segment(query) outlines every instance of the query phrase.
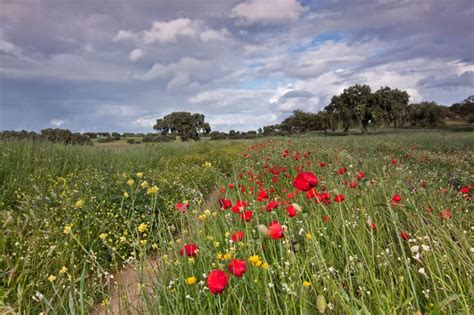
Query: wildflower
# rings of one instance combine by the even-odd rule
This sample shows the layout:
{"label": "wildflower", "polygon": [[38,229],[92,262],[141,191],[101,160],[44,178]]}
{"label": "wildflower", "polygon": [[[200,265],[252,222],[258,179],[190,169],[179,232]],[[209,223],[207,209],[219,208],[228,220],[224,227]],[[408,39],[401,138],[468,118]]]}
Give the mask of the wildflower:
{"label": "wildflower", "polygon": [[106,233],[101,233],[99,236],[99,237],[101,240],[105,240],[107,238],[108,234]]}
{"label": "wildflower", "polygon": [[141,240],[140,243],[142,246],[146,246],[147,242],[147,240]]}
{"label": "wildflower", "polygon": [[182,249],[178,252],[183,256],[192,256],[190,257],[196,256],[199,250],[196,244],[186,244],[183,249]]}
{"label": "wildflower", "polygon": [[247,211],[246,211],[242,213],[240,213],[240,218],[246,221],[247,222],[248,222],[252,219],[253,213],[253,212],[249,210]]}
{"label": "wildflower", "polygon": [[144,188],[148,187],[149,184],[148,183],[145,179],[140,185],[142,189],[146,189]]}
{"label": "wildflower", "polygon": [[206,214],[202,214],[198,216],[198,220],[201,222],[204,222],[207,218],[208,216]]}
{"label": "wildflower", "polygon": [[72,226],[68,224],[68,225],[65,226],[63,230],[64,235],[65,234],[69,234],[71,232]]}
{"label": "wildflower", "polygon": [[357,175],[357,179],[360,180],[364,179],[366,176],[364,172],[362,171],[360,171]]}
{"label": "wildflower", "polygon": [[185,213],[186,212],[189,205],[190,204],[184,203],[177,203],[175,206],[177,210],[181,213]]}
{"label": "wildflower", "polygon": [[149,188],[148,187],[147,194],[150,195],[156,195],[159,190],[159,188],[155,185],[153,186]]}
{"label": "wildflower", "polygon": [[451,210],[450,209],[446,209],[440,212],[440,218],[443,220],[449,218],[453,217],[451,216],[453,215]]}
{"label": "wildflower", "polygon": [[295,179],[294,178],[293,186],[299,190],[303,191],[307,191],[314,187],[318,186],[318,180],[315,175],[311,172],[302,172],[297,175]]}
{"label": "wildflower", "polygon": [[276,201],[272,201],[268,203],[265,209],[267,210],[265,211],[270,211],[277,208],[278,206],[278,202]]}
{"label": "wildflower", "polygon": [[129,196],[128,192],[124,192],[123,195],[125,199],[129,197]]}
{"label": "wildflower", "polygon": [[64,266],[59,270],[59,274],[61,274],[61,275],[66,273],[68,270],[68,268]]}
{"label": "wildflower", "polygon": [[232,258],[232,254],[230,253],[226,253],[223,255],[223,259],[226,260],[230,260]]}
{"label": "wildflower", "polygon": [[237,200],[233,207],[232,208],[232,212],[236,213],[240,213],[244,210],[247,205],[247,202],[245,201]]}
{"label": "wildflower", "polygon": [[289,217],[293,217],[296,216],[297,213],[295,208],[291,205],[287,207],[286,210]]}
{"label": "wildflower", "polygon": [[137,228],[140,233],[144,233],[148,228],[148,225],[144,223],[142,223],[137,227],[139,228]]}
{"label": "wildflower", "polygon": [[212,163],[211,163],[207,161],[206,161],[203,166],[206,168],[211,168],[212,167]]}
{"label": "wildflower", "polygon": [[192,285],[196,283],[197,278],[194,276],[190,276],[192,277],[188,277],[186,280],[186,282],[188,285]]}
{"label": "wildflower", "polygon": [[391,162],[391,163],[394,167],[397,163],[397,160],[396,159],[392,159]]}
{"label": "wildflower", "polygon": [[242,231],[238,231],[232,234],[232,240],[233,242],[237,242],[242,240],[244,236],[244,232]]}
{"label": "wildflower", "polygon": [[250,256],[248,260],[249,260],[250,263],[252,263],[252,265],[256,266],[260,266],[262,263],[262,261],[261,261],[259,256],[257,255],[252,255],[254,256]]}
{"label": "wildflower", "polygon": [[261,267],[266,270],[269,268],[269,264],[266,262],[262,264]]}
{"label": "wildflower", "polygon": [[137,172],[136,175],[136,177],[140,179],[143,178],[144,174],[143,172]]}
{"label": "wildflower", "polygon": [[346,167],[339,169],[337,172],[337,174],[341,175],[346,173],[348,169],[346,168],[348,167]]}
{"label": "wildflower", "polygon": [[242,260],[232,259],[228,265],[228,270],[233,274],[238,277],[240,277],[245,273],[246,269],[246,264],[245,260]]}
{"label": "wildflower", "polygon": [[342,194],[338,194],[340,195],[337,195],[334,197],[334,201],[337,202],[341,202],[345,200],[345,196]]}
{"label": "wildflower", "polygon": [[53,282],[57,279],[57,277],[53,275],[49,275],[47,279],[48,279],[48,281],[52,283]]}
{"label": "wildflower", "polygon": [[227,209],[231,207],[232,207],[232,203],[231,200],[227,199],[222,199],[224,198],[220,199],[219,200],[219,204],[222,209]]}
{"label": "wildflower", "polygon": [[84,200],[83,199],[79,199],[75,204],[75,206],[73,206],[77,209],[81,209],[82,208],[84,204]]}
{"label": "wildflower", "polygon": [[101,303],[102,306],[106,306],[110,304],[110,300],[107,298],[106,298],[102,300]]}
{"label": "wildflower", "polygon": [[312,285],[311,282],[307,281],[304,281],[303,284],[304,287],[310,287]]}
{"label": "wildflower", "polygon": [[410,239],[410,235],[405,231],[402,231],[400,235],[402,239],[406,241]]}
{"label": "wildflower", "polygon": [[400,202],[401,200],[401,196],[397,194],[398,195],[394,195],[391,200],[392,200],[392,203],[396,204]]}
{"label": "wildflower", "polygon": [[273,222],[269,224],[269,231],[268,235],[271,236],[269,237],[275,240],[283,238],[284,230],[282,226],[276,221]]}
{"label": "wildflower", "polygon": [[224,291],[228,284],[228,277],[224,271],[220,270],[212,270],[209,274],[207,278],[207,285],[212,294],[219,294]]}
{"label": "wildflower", "polygon": [[257,228],[260,233],[264,236],[268,236],[269,235],[269,231],[267,227],[265,225],[260,224]]}
{"label": "wildflower", "polygon": [[312,240],[313,239],[313,235],[312,234],[308,232],[308,234],[307,232],[305,236],[307,240]]}
{"label": "wildflower", "polygon": [[329,223],[330,217],[328,215],[324,215],[322,218],[323,222],[327,223],[328,221]]}
{"label": "wildflower", "polygon": [[128,187],[129,186],[132,186],[133,185],[135,181],[133,179],[129,179],[127,182]]}

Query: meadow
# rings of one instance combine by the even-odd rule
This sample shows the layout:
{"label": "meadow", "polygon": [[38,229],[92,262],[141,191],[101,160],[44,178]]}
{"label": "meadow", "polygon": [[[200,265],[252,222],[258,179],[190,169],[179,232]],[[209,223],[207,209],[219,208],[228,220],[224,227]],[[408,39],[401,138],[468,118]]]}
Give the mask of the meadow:
{"label": "meadow", "polygon": [[[473,240],[472,191],[474,179],[474,138],[470,132],[431,131],[413,131],[401,133],[360,136],[313,136],[268,138],[250,141],[206,141],[191,143],[83,147],[26,141],[0,143],[0,218],[3,232],[0,237],[0,313],[23,314],[85,314],[92,313],[151,314],[325,314],[469,314],[473,304]],[[133,297],[120,290],[120,272],[126,268],[136,273]]]}

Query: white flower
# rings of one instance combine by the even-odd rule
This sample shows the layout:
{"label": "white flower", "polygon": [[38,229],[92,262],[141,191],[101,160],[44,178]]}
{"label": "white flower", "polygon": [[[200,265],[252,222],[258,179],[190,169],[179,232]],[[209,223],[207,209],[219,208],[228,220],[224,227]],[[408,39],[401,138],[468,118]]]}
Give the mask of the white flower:
{"label": "white flower", "polygon": [[274,286],[274,284],[273,283],[269,283],[268,286],[269,288],[273,288]]}
{"label": "white flower", "polygon": [[427,276],[426,272],[424,268],[420,268],[418,271],[418,272],[426,277],[427,277]]}
{"label": "white flower", "polygon": [[420,250],[420,246],[416,245],[414,246],[413,246],[410,248],[411,252],[416,253]]}

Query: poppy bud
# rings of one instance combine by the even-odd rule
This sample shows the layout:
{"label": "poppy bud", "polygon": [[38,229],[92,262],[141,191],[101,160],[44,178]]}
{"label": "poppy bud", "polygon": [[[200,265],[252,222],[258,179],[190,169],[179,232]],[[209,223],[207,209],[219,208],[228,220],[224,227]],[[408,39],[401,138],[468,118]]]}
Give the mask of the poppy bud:
{"label": "poppy bud", "polygon": [[292,203],[292,205],[296,212],[298,213],[302,212],[302,211],[301,207],[297,204],[296,203]]}
{"label": "poppy bud", "polygon": [[262,235],[267,236],[269,235],[269,231],[267,227],[264,225],[260,224],[259,226],[258,224],[258,230]]}

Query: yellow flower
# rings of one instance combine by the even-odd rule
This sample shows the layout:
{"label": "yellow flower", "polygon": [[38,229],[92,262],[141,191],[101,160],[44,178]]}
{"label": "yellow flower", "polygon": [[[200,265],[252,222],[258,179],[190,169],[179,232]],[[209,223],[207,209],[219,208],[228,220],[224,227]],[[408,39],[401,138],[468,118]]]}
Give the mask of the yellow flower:
{"label": "yellow flower", "polygon": [[229,253],[225,253],[223,257],[224,260],[230,260],[232,257],[233,256]]}
{"label": "yellow flower", "polygon": [[259,256],[257,255],[252,255],[254,256],[250,256],[248,260],[255,266],[260,262],[259,266],[261,263],[261,261]]}
{"label": "yellow flower", "polygon": [[306,239],[308,240],[312,240],[313,236],[312,234],[308,232],[307,234],[306,232]]}
{"label": "yellow flower", "polygon": [[151,247],[153,248],[151,249],[157,250],[158,249],[158,245],[155,243],[153,243]]}
{"label": "yellow flower", "polygon": [[141,184],[142,185],[140,185],[142,189],[146,189],[144,188],[148,187],[148,183],[145,179]]}
{"label": "yellow flower", "polygon": [[145,246],[147,244],[147,240],[141,240],[140,242],[142,246]]}
{"label": "yellow flower", "polygon": [[206,168],[211,168],[212,167],[212,163],[206,161],[203,166]]}
{"label": "yellow flower", "polygon": [[124,198],[128,198],[129,196],[128,192],[124,192],[123,194]]}
{"label": "yellow flower", "polygon": [[101,305],[104,306],[110,305],[109,304],[110,302],[108,298],[106,298],[102,300]]}
{"label": "yellow flower", "polygon": [[213,244],[215,248],[218,248],[220,246],[220,242],[216,241],[215,240]]}
{"label": "yellow flower", "polygon": [[129,186],[132,186],[133,185],[135,181],[133,179],[129,179],[127,182],[128,187]]}
{"label": "yellow flower", "polygon": [[126,237],[122,236],[119,238],[120,242],[125,242],[126,241]]}
{"label": "yellow flower", "polygon": [[192,277],[188,277],[186,280],[186,282],[188,285],[192,285],[196,283],[197,279],[195,276],[190,276]]}
{"label": "yellow flower", "polygon": [[311,282],[307,281],[304,281],[303,284],[304,287],[310,287],[312,285]]}
{"label": "yellow flower", "polygon": [[52,283],[53,282],[57,279],[56,276],[52,275],[49,275],[47,279],[48,279],[48,281]]}
{"label": "yellow flower", "polygon": [[106,233],[101,233],[99,236],[99,237],[101,240],[105,240],[107,238],[108,234]]}
{"label": "yellow flower", "polygon": [[59,274],[61,274],[61,275],[66,273],[68,270],[68,268],[64,266],[59,270]]}
{"label": "yellow flower", "polygon": [[223,254],[222,253],[218,253],[216,257],[217,260],[222,260],[223,258]]}
{"label": "yellow flower", "polygon": [[261,267],[266,270],[269,268],[269,264],[266,262],[264,263],[263,263]]}
{"label": "yellow flower", "polygon": [[203,222],[207,219],[207,215],[206,214],[202,214],[198,216],[198,220],[202,222]]}
{"label": "yellow flower", "polygon": [[142,223],[138,226],[138,230],[140,233],[144,233],[147,230],[148,226],[147,224],[143,223]]}
{"label": "yellow flower", "polygon": [[79,199],[75,204],[75,206],[73,206],[77,209],[81,209],[82,208],[84,204],[84,200],[83,199]]}
{"label": "yellow flower", "polygon": [[150,187],[147,191],[147,194],[150,195],[156,195],[159,190],[160,189],[156,186],[154,186]]}
{"label": "yellow flower", "polygon": [[71,232],[72,226],[68,224],[68,225],[65,226],[63,230],[64,235],[65,234],[69,234]]}
{"label": "yellow flower", "polygon": [[143,178],[144,175],[143,172],[137,172],[136,175],[136,177],[140,179]]}

